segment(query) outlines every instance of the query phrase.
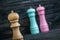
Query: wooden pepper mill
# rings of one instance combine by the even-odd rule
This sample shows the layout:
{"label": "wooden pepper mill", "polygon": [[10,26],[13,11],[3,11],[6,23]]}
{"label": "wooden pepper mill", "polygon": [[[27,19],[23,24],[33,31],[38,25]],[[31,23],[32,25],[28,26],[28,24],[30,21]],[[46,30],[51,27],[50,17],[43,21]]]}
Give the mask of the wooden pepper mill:
{"label": "wooden pepper mill", "polygon": [[37,11],[39,16],[40,22],[40,28],[41,32],[48,32],[49,31],[49,27],[45,17],[45,7],[40,5],[39,6],[38,8],[37,6]]}
{"label": "wooden pepper mill", "polygon": [[19,19],[19,17],[18,13],[11,11],[11,12],[8,16],[8,20],[9,20],[11,24],[10,28],[11,27],[13,31],[13,36],[12,40],[23,40],[23,37],[20,31],[19,32],[19,28],[20,24],[18,23]]}
{"label": "wooden pepper mill", "polygon": [[36,10],[34,8],[30,7],[27,11],[28,17],[29,15],[30,23],[30,28],[31,34],[38,34],[39,33],[39,29],[35,18],[36,13],[35,15]]}

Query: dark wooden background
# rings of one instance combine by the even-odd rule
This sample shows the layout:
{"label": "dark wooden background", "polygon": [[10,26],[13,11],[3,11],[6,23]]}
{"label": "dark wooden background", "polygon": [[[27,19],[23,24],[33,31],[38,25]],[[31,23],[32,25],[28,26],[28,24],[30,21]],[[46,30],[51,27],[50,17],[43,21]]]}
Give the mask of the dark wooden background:
{"label": "dark wooden background", "polygon": [[[46,20],[47,20],[48,24],[49,25],[50,31],[53,30],[52,32],[48,33],[49,35],[48,35],[49,36],[49,39],[48,38],[44,39],[45,38],[44,35],[47,35],[47,33],[43,33],[41,35],[42,40],[52,40],[52,39],[56,38],[56,37],[54,37],[55,34],[57,37],[56,32],[58,33],[60,33],[58,30],[56,30],[56,32],[55,32],[55,29],[60,29],[60,0],[0,0],[0,38],[1,40],[5,40],[5,39],[7,40],[10,39],[12,37],[12,31],[10,27],[10,24],[8,20],[7,17],[11,10],[13,10],[16,12],[20,15],[20,21],[19,21],[21,25],[21,28],[20,29],[23,35],[24,35],[24,38],[27,38],[27,37],[25,37],[25,35],[28,35],[29,36],[30,35],[30,36],[33,36],[30,34],[29,25],[30,22],[29,22],[29,18],[26,12],[30,5],[31,6],[36,9],[38,7],[39,4],[43,5],[45,7],[45,11],[46,12],[45,15],[46,15]],[[39,18],[36,11],[36,20],[37,20],[38,25],[41,24],[39,23]],[[38,35],[35,35],[38,36],[38,38],[40,37],[40,36],[38,36],[38,35],[40,35],[39,33]],[[59,37],[56,40],[58,40],[59,39]],[[31,39],[31,40],[35,40],[35,39]],[[54,34],[54,32],[56,33]],[[50,38],[52,38],[52,39],[50,39]],[[36,40],[38,40],[38,39],[36,39]],[[51,37],[50,36],[51,36]],[[53,37],[52,37],[53,36]],[[35,37],[34,37],[35,38]],[[37,37],[36,37],[37,38]],[[43,37],[44,37],[44,38]],[[53,38],[54,37],[54,38]],[[26,40],[26,39],[25,39]],[[28,40],[28,39],[27,39]]]}

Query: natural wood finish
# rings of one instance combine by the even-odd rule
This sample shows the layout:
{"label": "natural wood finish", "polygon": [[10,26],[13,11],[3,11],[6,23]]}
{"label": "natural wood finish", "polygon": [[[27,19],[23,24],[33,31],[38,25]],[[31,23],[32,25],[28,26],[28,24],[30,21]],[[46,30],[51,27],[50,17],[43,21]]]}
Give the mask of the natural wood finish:
{"label": "natural wood finish", "polygon": [[11,27],[13,31],[13,36],[12,40],[23,40],[23,37],[20,31],[19,32],[19,28],[20,24],[18,23],[19,19],[19,17],[18,13],[11,11],[11,12],[8,16],[8,20],[9,20],[11,24],[10,28]]}

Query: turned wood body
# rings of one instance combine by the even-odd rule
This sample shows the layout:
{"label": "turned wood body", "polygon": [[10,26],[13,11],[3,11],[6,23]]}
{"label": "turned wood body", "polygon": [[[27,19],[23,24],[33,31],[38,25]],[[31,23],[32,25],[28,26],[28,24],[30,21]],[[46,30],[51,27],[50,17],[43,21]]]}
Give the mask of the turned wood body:
{"label": "turned wood body", "polygon": [[19,15],[16,13],[15,13],[12,11],[8,16],[8,20],[9,20],[11,24],[10,28],[11,27],[13,32],[13,36],[12,40],[23,40],[23,37],[19,29],[20,24],[18,23],[19,19]]}
{"label": "turned wood body", "polygon": [[39,29],[35,18],[36,13],[35,15],[35,9],[31,8],[27,10],[27,13],[30,19],[30,28],[31,34],[38,34],[39,33]]}
{"label": "turned wood body", "polygon": [[47,22],[45,16],[45,8],[44,7],[40,5],[41,6],[37,7],[37,11],[39,16],[40,22],[40,28],[41,32],[48,32],[49,30]]}

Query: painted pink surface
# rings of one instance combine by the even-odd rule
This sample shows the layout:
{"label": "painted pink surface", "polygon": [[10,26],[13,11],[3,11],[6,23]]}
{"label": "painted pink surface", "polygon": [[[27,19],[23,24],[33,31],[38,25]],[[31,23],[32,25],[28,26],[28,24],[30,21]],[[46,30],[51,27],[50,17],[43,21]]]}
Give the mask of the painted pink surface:
{"label": "painted pink surface", "polygon": [[37,11],[39,16],[40,24],[40,28],[41,32],[48,32],[49,30],[49,29],[45,16],[45,10],[44,6],[39,5],[39,7],[37,7]]}

